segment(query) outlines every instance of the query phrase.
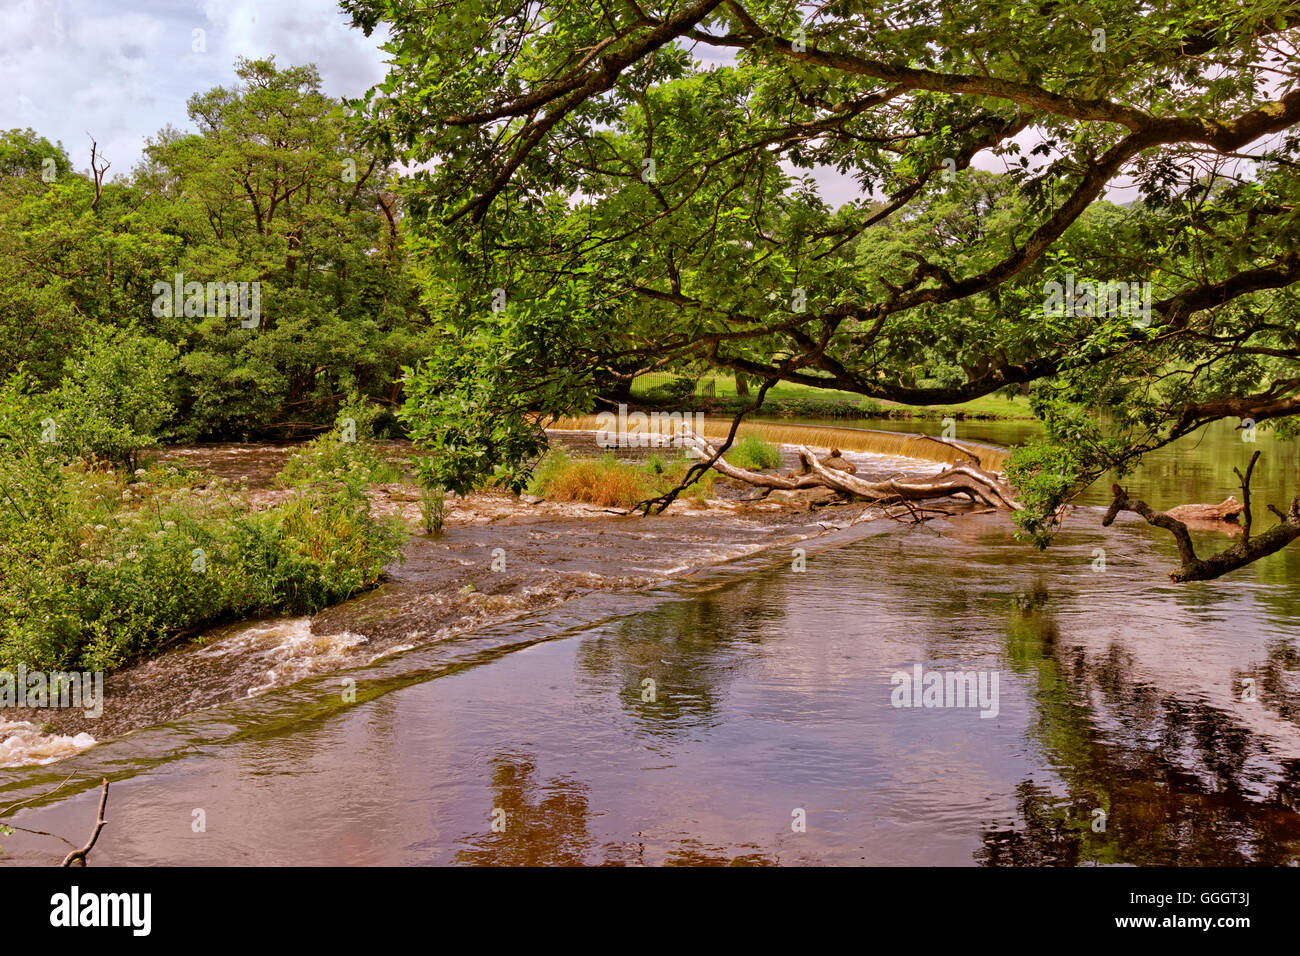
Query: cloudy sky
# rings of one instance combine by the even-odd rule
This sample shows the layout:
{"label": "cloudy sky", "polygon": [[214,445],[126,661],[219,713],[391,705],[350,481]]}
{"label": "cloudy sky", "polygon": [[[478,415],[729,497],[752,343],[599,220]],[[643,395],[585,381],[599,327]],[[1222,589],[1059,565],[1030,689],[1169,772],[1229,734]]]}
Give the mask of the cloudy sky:
{"label": "cloudy sky", "polygon": [[[191,129],[184,104],[192,94],[235,82],[233,66],[238,56],[259,57],[274,53],[280,66],[314,63],[321,73],[325,93],[337,97],[360,95],[386,74],[379,33],[369,38],[350,26],[334,0],[0,0],[0,129],[30,127],[48,139],[61,141],[78,170],[88,168],[92,134],[112,166],[108,176],[128,174],[141,157],[144,141],[168,124]],[[815,174],[825,198],[834,205],[861,198],[855,182],[828,169]],[[976,168],[1004,170],[1003,161],[987,153],[976,158]],[[1037,137],[1022,133],[1022,146],[1029,147]],[[705,59],[718,57],[716,51],[696,50]]]}
{"label": "cloudy sky", "polygon": [[317,64],[327,95],[358,96],[385,74],[379,34],[369,39],[348,25],[335,0],[0,0],[0,129],[30,127],[50,140],[61,140],[78,170],[89,166],[90,132],[112,164],[109,175],[129,172],[141,156],[144,140],[168,124],[190,129],[185,104],[191,94],[234,82],[233,64],[238,56],[258,57],[274,53],[280,65]]}

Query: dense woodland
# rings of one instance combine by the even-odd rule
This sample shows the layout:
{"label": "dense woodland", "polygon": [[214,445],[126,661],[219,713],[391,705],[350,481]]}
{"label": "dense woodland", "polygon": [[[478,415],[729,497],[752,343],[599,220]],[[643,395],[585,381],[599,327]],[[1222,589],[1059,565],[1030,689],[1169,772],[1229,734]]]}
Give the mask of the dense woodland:
{"label": "dense woodland", "polygon": [[[134,385],[166,399],[168,410],[142,430],[168,440],[244,439],[309,433],[331,423],[342,401],[354,393],[391,410],[400,398],[399,368],[432,350],[429,314],[420,308],[406,268],[390,165],[362,148],[341,104],[322,95],[314,67],[278,68],[271,60],[238,64],[239,85],[196,94],[189,102],[187,134],[169,126],[151,139],[140,167],[120,177],[104,159],[82,174],[73,171],[65,150],[29,130],[9,130],[2,143],[0,201],[0,295],[0,373],[6,378],[22,370],[38,388],[56,388],[77,364],[111,352],[132,374],[157,370],[159,381]],[[249,330],[220,316],[155,315],[155,282],[172,283],[179,272],[186,282],[260,282],[261,325]]]}

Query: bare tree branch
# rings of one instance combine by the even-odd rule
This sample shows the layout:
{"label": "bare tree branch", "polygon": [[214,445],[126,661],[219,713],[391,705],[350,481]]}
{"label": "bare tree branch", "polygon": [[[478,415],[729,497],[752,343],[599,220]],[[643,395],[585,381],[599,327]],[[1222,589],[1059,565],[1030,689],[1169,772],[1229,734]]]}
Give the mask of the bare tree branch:
{"label": "bare tree branch", "polygon": [[84,866],[88,854],[94,846],[106,822],[104,815],[108,794],[109,782],[105,777],[102,781],[101,797],[99,804],[96,824],[86,845],[82,849],[72,851],[65,857],[60,865],[62,867],[70,867],[76,864]]}

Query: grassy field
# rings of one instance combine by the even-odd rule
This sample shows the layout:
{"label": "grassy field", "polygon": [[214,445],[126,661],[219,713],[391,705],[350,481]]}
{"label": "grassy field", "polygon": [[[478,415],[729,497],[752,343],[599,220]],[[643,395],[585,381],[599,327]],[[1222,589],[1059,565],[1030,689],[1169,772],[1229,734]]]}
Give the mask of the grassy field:
{"label": "grassy field", "polygon": [[[973,416],[1013,419],[1028,419],[1032,417],[1028,401],[1022,397],[1006,398],[996,395],[988,395],[970,402],[952,405],[924,406],[910,406],[882,400],[867,400],[863,396],[845,391],[821,389],[793,383],[779,383],[768,392],[768,403],[779,403],[785,400],[805,400],[836,401],[855,403],[874,401],[882,407],[920,414],[948,413],[962,413]],[[714,395],[720,399],[736,397],[735,381],[731,376],[707,375],[698,383],[696,393],[700,394],[710,381],[714,384]],[[636,379],[632,391],[634,396],[643,394],[651,388],[668,383],[675,377],[669,373],[650,373]]]}

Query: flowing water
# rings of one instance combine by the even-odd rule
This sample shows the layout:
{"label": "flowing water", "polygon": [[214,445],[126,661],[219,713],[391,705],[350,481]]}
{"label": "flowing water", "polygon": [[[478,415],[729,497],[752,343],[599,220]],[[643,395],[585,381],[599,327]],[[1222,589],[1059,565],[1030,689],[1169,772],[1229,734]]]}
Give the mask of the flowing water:
{"label": "flowing water", "polygon": [[[345,666],[108,740],[56,763],[0,770],[0,808],[31,798],[7,823],[78,838],[90,828],[100,776],[112,778],[107,827],[94,851],[93,864],[651,863],[788,864],[1215,864],[1300,862],[1300,548],[1290,548],[1221,581],[1172,586],[1165,575],[1176,561],[1170,536],[1129,515],[1100,528],[1106,496],[1100,489],[1083,500],[1052,547],[1042,554],[1014,541],[1004,514],[976,515],[914,527],[886,521],[858,525],[809,542],[802,572],[788,547],[763,551],[761,525],[731,563],[660,585],[588,591],[555,606],[538,605],[515,619],[432,641],[417,638],[354,658],[346,639],[322,649]],[[1232,470],[1260,448],[1255,501],[1283,506],[1300,486],[1298,449],[1261,435],[1254,446],[1222,428],[1157,455],[1127,485],[1156,507],[1221,499],[1236,489]],[[919,665],[921,672],[977,674],[988,694],[974,706],[894,706]],[[47,863],[59,846],[23,831],[1,839],[5,863]],[[404,596],[381,615],[397,640],[423,575],[445,574],[431,556],[406,574]],[[295,666],[266,650],[284,644],[252,629],[240,631],[241,656],[260,654],[258,672]],[[958,438],[1016,442],[1026,431],[1018,423],[960,423]],[[592,537],[589,562],[618,573],[621,550]],[[361,633],[364,614],[342,608],[333,634]],[[938,433],[939,423],[870,423]],[[1203,548],[1229,543],[1225,534],[1202,533]],[[202,665],[183,672],[199,682]]]}

